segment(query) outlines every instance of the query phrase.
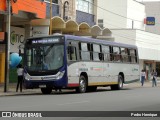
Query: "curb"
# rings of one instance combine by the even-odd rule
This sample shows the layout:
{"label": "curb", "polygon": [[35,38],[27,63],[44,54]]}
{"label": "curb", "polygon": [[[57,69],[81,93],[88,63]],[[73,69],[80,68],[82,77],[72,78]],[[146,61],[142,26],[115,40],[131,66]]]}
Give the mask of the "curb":
{"label": "curb", "polygon": [[[6,93],[2,90],[5,88],[1,85],[0,86],[0,97],[11,96],[15,96],[30,95],[36,95],[34,94],[40,95],[44,95],[42,94],[40,89],[32,89],[34,90],[28,89],[23,89],[22,93],[20,92],[16,92],[16,84],[13,85],[10,85],[9,88],[10,90],[7,92]],[[152,88],[152,81],[145,81],[144,86],[141,86],[141,85],[140,81],[137,82],[128,84],[124,84],[124,88],[126,89],[127,88],[132,88],[130,89],[137,88],[145,88],[149,87]],[[160,81],[157,81],[157,86],[158,84],[157,88],[158,87],[160,86]],[[63,92],[64,93],[66,90]]]}

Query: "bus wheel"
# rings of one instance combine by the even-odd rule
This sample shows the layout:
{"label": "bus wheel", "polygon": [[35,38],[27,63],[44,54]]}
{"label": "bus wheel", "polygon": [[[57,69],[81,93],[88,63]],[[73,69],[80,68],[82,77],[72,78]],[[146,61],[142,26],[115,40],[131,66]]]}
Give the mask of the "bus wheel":
{"label": "bus wheel", "polygon": [[118,77],[118,84],[114,85],[111,85],[111,90],[118,90],[123,89],[123,78],[120,74]]}
{"label": "bus wheel", "polygon": [[41,92],[44,94],[51,94],[52,90],[52,88],[41,88]]}
{"label": "bus wheel", "polygon": [[79,81],[79,86],[80,87],[76,88],[76,92],[81,93],[85,93],[86,92],[87,82],[85,77],[84,76],[80,76]]}

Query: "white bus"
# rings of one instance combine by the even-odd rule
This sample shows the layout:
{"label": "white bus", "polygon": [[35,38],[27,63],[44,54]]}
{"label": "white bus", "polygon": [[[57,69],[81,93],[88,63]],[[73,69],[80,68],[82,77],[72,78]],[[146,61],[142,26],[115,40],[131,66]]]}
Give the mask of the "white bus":
{"label": "white bus", "polygon": [[138,54],[137,47],[133,45],[130,45],[113,42],[109,42],[109,41],[77,36],[69,35],[54,35],[50,36],[31,38],[26,41],[24,52],[25,56],[24,63],[24,67],[25,71],[24,76],[24,84],[26,88],[30,89],[37,88],[41,88],[42,94],[50,94],[52,91],[52,89],[59,88],[63,88],[76,89],[77,92],[82,93],[89,91],[96,91],[97,87],[102,86],[100,87],[110,86],[112,90],[119,90],[123,88],[123,84],[133,82],[139,80],[139,67]]}

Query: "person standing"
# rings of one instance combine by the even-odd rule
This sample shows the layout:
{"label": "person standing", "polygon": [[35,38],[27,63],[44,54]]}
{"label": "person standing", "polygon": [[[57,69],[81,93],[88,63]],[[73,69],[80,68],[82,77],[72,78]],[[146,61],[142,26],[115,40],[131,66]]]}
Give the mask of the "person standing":
{"label": "person standing", "polygon": [[154,69],[152,73],[153,78],[152,79],[152,87],[157,86],[157,73]]}
{"label": "person standing", "polygon": [[144,82],[146,78],[146,74],[144,70],[142,70],[141,73],[141,86],[145,85],[144,84]]}
{"label": "person standing", "polygon": [[22,92],[22,88],[23,76],[23,69],[21,64],[20,63],[17,67],[17,71],[18,79],[16,91],[17,93],[18,91],[19,85],[20,87],[20,92]]}

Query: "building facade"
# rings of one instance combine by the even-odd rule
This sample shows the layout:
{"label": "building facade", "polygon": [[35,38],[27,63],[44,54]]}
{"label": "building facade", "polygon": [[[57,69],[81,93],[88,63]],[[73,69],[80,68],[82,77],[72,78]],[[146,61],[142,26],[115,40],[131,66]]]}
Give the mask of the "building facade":
{"label": "building facade", "polygon": [[[160,56],[159,58],[160,52],[160,48],[159,44],[156,44],[159,42],[160,36],[159,35],[148,32],[145,31],[145,28],[147,28],[147,25],[143,22],[146,18],[146,14],[145,10],[146,8],[144,3],[138,2],[134,0],[99,0],[98,3],[98,7],[99,5],[97,16],[98,14],[98,21],[103,20],[103,26],[108,27],[112,32],[113,37],[115,37],[115,41],[118,42],[130,44],[135,45],[138,47],[140,63],[140,70],[145,69],[147,74],[147,79],[150,79],[150,76],[153,69],[155,69],[158,71],[158,75],[160,75],[160,70],[159,66]],[[154,12],[155,11],[151,12],[154,13]]]}
{"label": "building facade", "polygon": [[[38,18],[45,18],[46,16],[46,3],[42,3],[41,1],[33,0],[20,0],[14,1],[16,0],[11,0],[10,2],[12,10],[11,8],[11,12],[11,31],[10,47],[9,46],[10,53],[14,52],[18,52],[19,50],[18,46],[24,43],[25,37],[28,33],[30,30],[30,28],[28,27],[30,23],[30,20]],[[3,38],[2,34],[1,33],[6,33],[4,34],[8,33],[6,32],[8,28],[7,27],[7,23],[8,7],[7,0],[1,0],[0,3],[0,31],[1,36],[0,38]],[[0,41],[0,69],[1,69],[0,71],[2,71],[0,75],[0,83],[4,83],[4,79],[5,75],[4,76],[5,66],[5,59],[6,45],[6,41],[8,41],[4,35],[4,40],[2,39]],[[14,82],[17,81],[16,70],[17,69],[10,69],[10,82]]]}
{"label": "building facade", "polygon": [[147,19],[146,20],[146,22],[151,22],[154,24],[149,24],[145,26],[145,30],[148,32],[155,33],[156,34],[160,34],[160,29],[159,31],[160,27],[160,21],[159,23],[160,19],[160,12],[159,14],[160,6],[160,2],[152,1],[154,2],[144,2],[144,3],[146,10],[145,9],[146,13],[146,18],[151,18],[152,18],[151,21],[147,21]]}
{"label": "building facade", "polygon": [[[56,21],[58,17],[58,23],[61,19],[64,23],[65,21],[65,26],[68,31],[64,31],[64,33],[74,29],[77,31],[78,30],[83,29],[90,31],[90,27],[96,24],[97,18],[97,13],[96,8],[93,4],[97,4],[97,0],[52,0],[52,16],[50,16],[50,0],[20,0],[14,1],[16,0],[11,0],[12,15],[11,16],[11,32],[10,49],[10,53],[15,52],[19,52],[19,46],[24,43],[24,40],[29,37],[32,36],[33,32],[33,28],[31,25],[31,21],[35,19],[39,19],[43,20],[50,19],[50,17],[54,17],[56,18],[53,25],[56,28],[52,31],[59,31],[58,27],[55,21]],[[6,26],[7,6],[7,0],[1,0],[0,3],[0,57],[0,66],[4,65],[5,57],[5,46],[4,40],[2,40],[1,32],[6,32]],[[16,73],[16,69],[10,69],[10,82],[16,82],[17,78]],[[46,34],[49,34],[49,24],[46,23],[45,30],[46,28]],[[4,70],[5,66],[2,67],[0,71],[6,71]],[[4,79],[4,77],[2,81],[1,77],[0,78],[1,79],[0,83],[3,83]],[[39,26],[36,30],[41,28],[43,26]],[[77,27],[72,27],[78,25],[77,29],[75,29]],[[85,22],[84,25],[80,23]],[[5,73],[3,72],[3,77]]]}
{"label": "building facade", "polygon": [[145,8],[144,4],[137,2],[133,0],[117,0],[119,1],[113,0],[98,0],[97,7],[97,11],[98,23],[101,24],[103,23],[103,26],[111,29],[114,28],[118,28],[138,29],[145,30],[144,19],[146,16],[145,12]]}

